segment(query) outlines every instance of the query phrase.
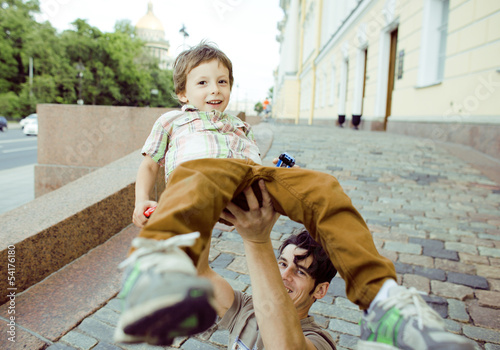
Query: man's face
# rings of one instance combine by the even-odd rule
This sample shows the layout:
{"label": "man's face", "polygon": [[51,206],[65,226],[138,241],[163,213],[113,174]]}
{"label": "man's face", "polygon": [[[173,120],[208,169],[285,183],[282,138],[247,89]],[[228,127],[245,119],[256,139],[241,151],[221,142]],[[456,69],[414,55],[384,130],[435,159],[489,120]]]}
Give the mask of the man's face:
{"label": "man's face", "polygon": [[229,102],[231,89],[229,79],[229,69],[216,59],[202,63],[190,71],[187,75],[185,91],[178,94],[178,98],[182,103],[193,105],[201,111],[209,112],[214,109],[223,112],[226,108]]}
{"label": "man's face", "polygon": [[313,278],[308,274],[306,270],[311,264],[313,260],[312,255],[303,260],[297,261],[298,265],[294,263],[295,256],[299,256],[307,252],[305,249],[299,248],[295,245],[291,244],[285,247],[281,255],[278,259],[278,263],[284,285],[296,308],[299,312],[302,310],[308,310],[315,301],[314,293],[311,293],[314,287],[315,282]]}

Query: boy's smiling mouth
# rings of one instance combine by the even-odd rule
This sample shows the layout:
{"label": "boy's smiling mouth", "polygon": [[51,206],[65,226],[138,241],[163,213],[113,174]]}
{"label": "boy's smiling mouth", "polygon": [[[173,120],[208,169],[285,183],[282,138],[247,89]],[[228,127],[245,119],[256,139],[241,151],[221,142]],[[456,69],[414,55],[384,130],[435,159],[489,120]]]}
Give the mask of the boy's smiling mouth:
{"label": "boy's smiling mouth", "polygon": [[208,101],[207,104],[214,105],[219,105],[223,102],[220,100],[211,100],[213,101]]}

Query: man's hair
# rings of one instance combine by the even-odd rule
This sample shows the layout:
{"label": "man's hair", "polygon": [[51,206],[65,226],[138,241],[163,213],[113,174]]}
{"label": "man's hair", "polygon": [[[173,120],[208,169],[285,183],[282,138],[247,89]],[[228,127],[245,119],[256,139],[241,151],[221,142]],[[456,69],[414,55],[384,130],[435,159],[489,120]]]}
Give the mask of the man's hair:
{"label": "man's hair", "polygon": [[173,69],[173,77],[175,92],[177,94],[184,92],[186,87],[187,74],[193,69],[199,66],[200,64],[211,61],[215,59],[224,65],[229,70],[229,80],[230,88],[232,89],[234,79],[233,76],[232,63],[228,57],[219,49],[213,44],[202,40],[199,44],[184,51],[179,54],[175,61]]}
{"label": "man's hair", "polygon": [[328,255],[321,245],[314,240],[306,229],[303,229],[299,234],[288,237],[282,244],[279,249],[279,256],[281,256],[285,247],[292,244],[307,251],[301,255],[295,255],[294,260],[294,264],[298,264],[298,262],[305,260],[307,257],[312,256],[313,260],[306,272],[315,280],[314,288],[310,291],[310,295],[314,291],[317,285],[324,282],[331,282],[337,273],[337,271],[333,265]]}

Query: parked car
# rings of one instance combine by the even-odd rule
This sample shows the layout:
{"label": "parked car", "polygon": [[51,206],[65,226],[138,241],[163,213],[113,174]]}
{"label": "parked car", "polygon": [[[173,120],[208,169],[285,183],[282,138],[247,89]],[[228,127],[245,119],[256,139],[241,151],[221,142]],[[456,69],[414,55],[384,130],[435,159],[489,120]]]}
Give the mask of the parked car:
{"label": "parked car", "polygon": [[19,122],[21,126],[22,129],[24,129],[24,126],[31,121],[38,118],[36,113],[33,114],[31,114],[23,119]]}
{"label": "parked car", "polygon": [[0,131],[2,131],[7,130],[8,126],[7,124],[7,120],[4,116],[0,116]]}
{"label": "parked car", "polygon": [[36,115],[36,113],[34,118],[30,118],[28,122],[24,124],[23,130],[24,134],[28,135],[26,136],[33,135],[38,135],[38,120]]}

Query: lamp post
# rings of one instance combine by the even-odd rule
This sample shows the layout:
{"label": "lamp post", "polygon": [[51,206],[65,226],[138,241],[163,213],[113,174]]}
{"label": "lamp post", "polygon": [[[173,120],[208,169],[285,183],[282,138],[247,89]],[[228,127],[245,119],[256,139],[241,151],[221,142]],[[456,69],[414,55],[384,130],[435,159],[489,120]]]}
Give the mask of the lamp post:
{"label": "lamp post", "polygon": [[184,37],[183,42],[183,50],[187,49],[186,48],[186,38],[189,37],[189,34],[187,33],[185,25],[183,24],[181,29],[179,31],[183,36]]}
{"label": "lamp post", "polygon": [[83,105],[84,104],[84,100],[82,98],[82,93],[83,75],[83,71],[85,70],[85,66],[80,62],[76,65],[76,68],[79,72],[77,76],[79,79],[79,87],[77,104],[79,105]]}

